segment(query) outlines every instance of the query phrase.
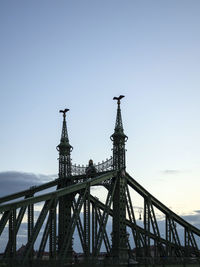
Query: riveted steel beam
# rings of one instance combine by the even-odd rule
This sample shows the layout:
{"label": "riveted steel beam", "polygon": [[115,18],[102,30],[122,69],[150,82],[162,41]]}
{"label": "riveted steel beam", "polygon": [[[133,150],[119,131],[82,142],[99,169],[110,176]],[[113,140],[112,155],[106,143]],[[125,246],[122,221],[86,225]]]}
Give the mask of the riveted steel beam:
{"label": "riveted steel beam", "polygon": [[81,209],[85,200],[85,197],[88,190],[89,184],[88,182],[87,186],[83,192],[80,192],[78,199],[76,203],[74,212],[70,222],[69,227],[68,227],[66,236],[64,237],[63,244],[59,252],[59,258],[62,265],[66,257],[66,254],[70,245],[71,241],[71,239],[73,235],[77,221],[78,218],[80,214]]}
{"label": "riveted steel beam", "polygon": [[4,212],[0,221],[0,236],[3,231],[6,225],[6,223],[7,223],[11,213],[11,210],[8,210]]}
{"label": "riveted steel beam", "polygon": [[93,254],[96,258],[99,254],[102,242],[103,236],[104,235],[107,222],[109,214],[109,210],[110,210],[113,199],[114,194],[116,186],[117,180],[116,178],[115,178],[109,192],[108,193],[106,201],[104,208],[103,215],[102,213],[101,221],[99,226],[99,230],[97,235],[96,246],[95,244],[94,254]]}
{"label": "riveted steel beam", "polygon": [[37,237],[45,219],[48,212],[51,206],[53,199],[49,200],[45,200],[47,201],[45,203],[34,227],[31,235],[25,249],[23,261],[23,265],[25,265],[29,255],[30,254],[33,247],[35,241]]}
{"label": "riveted steel beam", "polygon": [[16,209],[23,206],[27,206],[27,205],[36,203],[48,200],[49,199],[55,199],[59,197],[73,193],[75,193],[85,188],[89,183],[91,187],[92,186],[93,186],[111,178],[116,175],[117,172],[115,171],[111,172],[109,172],[102,175],[98,177],[91,179],[93,180],[88,180],[84,182],[72,185],[62,189],[56,190],[56,191],[41,195],[33,197],[28,198],[24,200],[18,201],[4,205],[0,205],[0,212],[2,212],[13,209],[13,208]]}

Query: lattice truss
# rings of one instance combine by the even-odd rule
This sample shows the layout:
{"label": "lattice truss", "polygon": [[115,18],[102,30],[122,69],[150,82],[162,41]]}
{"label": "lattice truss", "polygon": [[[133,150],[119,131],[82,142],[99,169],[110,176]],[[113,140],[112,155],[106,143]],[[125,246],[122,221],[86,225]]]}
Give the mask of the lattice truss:
{"label": "lattice truss", "polygon": [[[73,184],[64,188],[55,190],[48,193],[43,193],[44,190],[58,187],[59,179],[50,182],[0,199],[0,210],[1,214],[0,225],[0,235],[7,231],[7,237],[4,255],[5,258],[11,258],[16,257],[16,250],[20,226],[23,224],[27,226],[27,241],[23,253],[23,261],[24,263],[33,256],[33,250],[38,246],[37,259],[42,258],[44,251],[48,247],[49,253],[49,257],[53,259],[66,260],[67,255],[71,255],[72,251],[73,236],[76,229],[78,234],[84,255],[89,256],[98,257],[102,247],[105,249],[108,255],[112,253],[112,233],[110,234],[107,229],[108,222],[113,215],[113,198],[116,188],[117,180],[120,174],[116,171],[109,171],[102,173],[98,173],[92,179],[82,175],[73,177]],[[149,193],[140,185],[127,173],[123,174],[124,184],[124,192],[126,208],[126,217],[125,221],[127,232],[127,248],[130,252],[135,248],[136,257],[150,256],[151,246],[154,245],[157,249],[153,251],[157,257],[169,256],[174,257],[187,257],[193,255],[199,258],[198,240],[200,236],[200,230],[189,224],[165,206]],[[71,199],[71,215],[68,219],[68,226],[59,249],[58,240],[58,207],[60,199],[63,198]],[[106,188],[107,193],[105,201],[101,201],[91,193],[93,186],[101,186]],[[133,191],[138,194],[143,201],[144,206],[142,212],[142,218],[138,219],[138,212],[134,205]],[[41,210],[36,212],[33,210],[41,203],[43,203]],[[181,240],[181,231],[184,231],[184,240]],[[162,227],[159,219],[162,213]],[[38,236],[43,237],[38,241]]]}

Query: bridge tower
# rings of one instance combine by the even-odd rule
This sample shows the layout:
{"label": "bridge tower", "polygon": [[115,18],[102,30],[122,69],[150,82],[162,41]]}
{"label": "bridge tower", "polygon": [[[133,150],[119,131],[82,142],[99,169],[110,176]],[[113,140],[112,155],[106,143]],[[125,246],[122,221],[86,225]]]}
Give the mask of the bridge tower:
{"label": "bridge tower", "polygon": [[113,199],[113,218],[112,241],[112,255],[115,262],[127,262],[128,258],[128,238],[126,230],[126,196],[125,192],[126,184],[125,172],[126,166],[126,162],[125,153],[126,155],[125,143],[128,138],[124,133],[121,113],[120,104],[121,100],[124,96],[120,95],[119,97],[114,97],[113,100],[117,100],[117,113],[115,127],[114,132],[111,137],[113,144],[113,169],[118,171],[117,180],[116,186]]}
{"label": "bridge tower", "polygon": [[[60,110],[61,113],[63,113],[63,122],[60,143],[57,147],[57,149],[59,152],[59,178],[58,189],[60,189],[68,186],[72,184],[71,158],[71,152],[73,148],[70,144],[69,141],[67,127],[66,118],[66,114],[69,110],[70,109],[66,109],[64,110]],[[60,253],[64,240],[64,239],[70,226],[71,218],[72,216],[71,211],[72,207],[73,195],[67,195],[59,198],[59,209],[58,222],[59,220],[58,227],[58,250]],[[72,254],[72,241],[71,239],[69,248],[67,253],[66,258],[71,258]]]}

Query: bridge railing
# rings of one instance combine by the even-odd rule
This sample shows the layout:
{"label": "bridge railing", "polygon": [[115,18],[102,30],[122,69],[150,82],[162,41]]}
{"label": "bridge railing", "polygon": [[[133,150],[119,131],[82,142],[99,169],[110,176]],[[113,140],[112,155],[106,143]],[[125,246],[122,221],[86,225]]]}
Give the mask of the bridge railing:
{"label": "bridge railing", "polygon": [[[110,158],[105,160],[106,161],[99,162],[98,164],[94,164],[94,166],[96,170],[97,173],[107,171],[113,170],[113,159],[111,156]],[[86,174],[86,170],[88,166],[89,165],[83,166],[85,165],[78,165],[74,164],[73,166],[72,164],[72,175],[74,176],[78,175],[82,175]]]}

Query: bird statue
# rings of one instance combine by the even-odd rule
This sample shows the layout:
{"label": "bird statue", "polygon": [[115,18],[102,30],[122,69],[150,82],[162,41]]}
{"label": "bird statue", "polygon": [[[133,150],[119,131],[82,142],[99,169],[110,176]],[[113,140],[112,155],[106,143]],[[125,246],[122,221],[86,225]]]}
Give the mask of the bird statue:
{"label": "bird statue", "polygon": [[124,97],[126,96],[122,95],[118,96],[120,97],[113,97],[113,100],[117,100],[118,102],[118,104],[120,104],[120,100]]}
{"label": "bird statue", "polygon": [[66,113],[70,110],[68,109],[63,109],[65,110],[61,110],[58,112],[63,113],[63,117],[66,117]]}

